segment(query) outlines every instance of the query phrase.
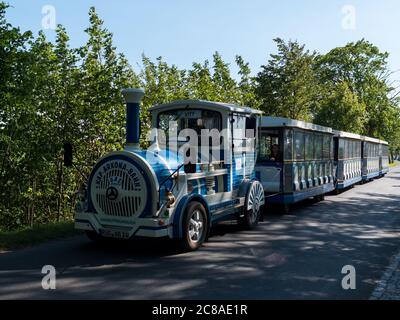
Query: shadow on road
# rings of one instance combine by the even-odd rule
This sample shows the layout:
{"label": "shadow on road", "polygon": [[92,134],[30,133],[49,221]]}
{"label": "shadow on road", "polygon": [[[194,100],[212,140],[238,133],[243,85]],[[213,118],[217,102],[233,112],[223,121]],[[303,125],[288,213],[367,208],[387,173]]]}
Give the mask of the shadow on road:
{"label": "shadow on road", "polygon": [[[263,221],[254,231],[242,231],[236,223],[223,223],[214,228],[210,240],[201,250],[191,253],[180,253],[172,241],[138,240],[127,243],[117,243],[99,246],[81,237],[58,241],[16,252],[0,255],[0,298],[5,296],[19,298],[49,297],[49,293],[40,289],[41,267],[46,264],[53,264],[59,271],[60,286],[52,297],[86,299],[94,298],[167,299],[331,299],[339,298],[363,299],[374,287],[376,281],[387,264],[391,255],[400,246],[400,217],[399,192],[395,189],[379,190],[372,184],[355,189],[336,197],[330,196],[323,202],[306,201],[295,206],[291,215],[283,215],[274,210],[266,214]],[[342,290],[340,284],[342,278],[341,269],[347,263],[357,268],[358,290],[351,292]]]}

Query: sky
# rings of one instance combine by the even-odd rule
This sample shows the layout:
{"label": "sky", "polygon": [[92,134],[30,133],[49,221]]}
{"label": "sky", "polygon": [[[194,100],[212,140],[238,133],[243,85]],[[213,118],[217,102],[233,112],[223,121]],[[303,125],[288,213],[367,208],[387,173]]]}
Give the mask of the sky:
{"label": "sky", "polygon": [[[82,45],[87,39],[84,30],[88,25],[88,11],[91,6],[95,6],[106,27],[114,34],[114,43],[119,52],[124,53],[135,70],[139,71],[142,52],[153,59],[161,55],[168,63],[176,65],[181,68],[189,68],[194,61],[199,62],[212,58],[212,54],[216,51],[220,52],[224,60],[232,64],[232,72],[238,71],[233,65],[236,54],[242,55],[250,65],[254,74],[258,72],[261,65],[266,64],[270,54],[276,53],[276,47],[272,39],[279,37],[288,40],[297,40],[309,49],[324,53],[335,47],[364,38],[390,54],[389,65],[392,71],[400,70],[400,1],[395,0],[198,0],[71,0],[7,0],[13,7],[8,10],[7,17],[8,21],[24,30],[31,30],[36,34],[40,29],[51,27],[51,23],[43,24],[43,20],[49,22],[47,13],[41,13],[47,4],[55,9],[55,22],[66,27],[73,47]],[[43,29],[50,40],[54,39],[54,29]],[[400,72],[396,72],[393,79],[400,79]]]}

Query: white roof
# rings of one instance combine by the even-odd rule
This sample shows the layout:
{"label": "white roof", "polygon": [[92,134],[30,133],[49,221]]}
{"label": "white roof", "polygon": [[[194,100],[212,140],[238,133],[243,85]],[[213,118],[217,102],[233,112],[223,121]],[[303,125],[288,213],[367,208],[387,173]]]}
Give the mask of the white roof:
{"label": "white roof", "polygon": [[386,145],[390,145],[389,144],[387,141],[380,140],[380,144]]}
{"label": "white roof", "polygon": [[262,111],[254,109],[233,104],[224,103],[220,102],[216,102],[201,100],[177,100],[179,101],[174,101],[170,103],[158,105],[149,108],[149,111],[154,111],[164,109],[170,109],[178,107],[189,107],[187,108],[205,107],[216,110],[252,114],[257,114],[261,115]]}
{"label": "white roof", "polygon": [[360,135],[352,133],[342,131],[334,130],[335,137],[347,138],[359,140],[363,140],[363,137]]}
{"label": "white roof", "polygon": [[369,142],[380,144],[381,142],[381,140],[375,138],[369,137],[364,136],[363,139],[364,141]]}
{"label": "white roof", "polygon": [[290,127],[299,128],[312,131],[323,132],[328,133],[332,133],[332,129],[328,127],[325,127],[318,125],[302,121],[279,117],[262,117],[260,127],[274,128],[279,127]]}
{"label": "white roof", "polygon": [[362,136],[357,134],[341,131],[335,130],[333,131],[336,137],[350,138],[353,139],[361,140],[365,141],[379,144],[388,145],[388,142],[374,138],[365,136]]}

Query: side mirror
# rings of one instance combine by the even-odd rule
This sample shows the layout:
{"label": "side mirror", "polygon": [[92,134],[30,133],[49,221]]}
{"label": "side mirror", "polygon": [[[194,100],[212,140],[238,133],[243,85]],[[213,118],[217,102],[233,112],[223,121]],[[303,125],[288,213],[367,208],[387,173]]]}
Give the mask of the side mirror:
{"label": "side mirror", "polygon": [[65,143],[64,144],[64,166],[67,167],[72,167],[73,163],[73,147],[71,143],[67,142]]}

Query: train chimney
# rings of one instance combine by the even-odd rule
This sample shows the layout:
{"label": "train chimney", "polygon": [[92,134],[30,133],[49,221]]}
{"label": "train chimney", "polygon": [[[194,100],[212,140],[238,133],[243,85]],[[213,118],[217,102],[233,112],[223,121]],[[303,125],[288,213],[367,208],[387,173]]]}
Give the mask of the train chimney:
{"label": "train chimney", "polygon": [[127,146],[133,147],[135,148],[139,148],[140,130],[140,103],[145,93],[143,89],[137,89],[129,88],[122,90],[122,94],[126,102],[126,140]]}

